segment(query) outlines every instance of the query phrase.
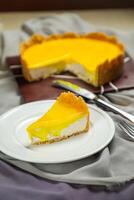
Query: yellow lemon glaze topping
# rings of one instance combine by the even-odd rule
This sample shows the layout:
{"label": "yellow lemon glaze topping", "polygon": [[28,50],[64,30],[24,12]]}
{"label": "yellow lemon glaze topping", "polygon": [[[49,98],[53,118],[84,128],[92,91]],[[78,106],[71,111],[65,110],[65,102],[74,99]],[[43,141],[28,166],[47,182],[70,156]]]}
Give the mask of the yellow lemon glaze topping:
{"label": "yellow lemon glaze topping", "polygon": [[63,38],[55,40],[47,40],[41,43],[33,45],[25,50],[25,51],[22,56],[28,68],[35,68],[47,66],[58,62],[63,60],[68,63],[69,62],[78,63],[82,65],[89,71],[94,71],[98,65],[102,64],[105,61],[110,61],[120,55],[122,55],[122,48],[119,46],[111,42],[96,39],[90,38],[79,38],[75,37],[77,38]]}
{"label": "yellow lemon glaze topping", "polygon": [[38,138],[42,141],[44,141],[48,140],[48,137],[52,136],[56,136],[60,135],[61,131],[72,123],[86,115],[89,115],[89,110],[86,104],[82,98],[80,97],[76,97],[73,93],[69,92],[67,93],[62,93],[58,98],[51,108],[49,109],[47,113],[46,113],[39,119],[28,127],[27,129],[30,139],[34,138],[34,137]]}

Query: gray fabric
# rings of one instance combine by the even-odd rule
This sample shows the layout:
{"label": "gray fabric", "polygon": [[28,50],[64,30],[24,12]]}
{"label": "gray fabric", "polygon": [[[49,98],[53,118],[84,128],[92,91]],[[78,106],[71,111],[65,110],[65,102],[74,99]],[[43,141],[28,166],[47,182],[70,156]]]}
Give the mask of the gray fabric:
{"label": "gray fabric", "polygon": [[[114,138],[112,142],[103,150],[97,154],[91,157],[77,161],[69,163],[63,164],[35,164],[23,162],[10,157],[0,152],[0,158],[18,167],[38,176],[53,180],[66,182],[73,183],[83,184],[98,185],[102,185],[110,187],[124,183],[134,178],[134,143],[128,139],[124,133],[119,128],[116,121],[120,119],[116,115],[109,113],[115,122],[116,129]],[[134,54],[134,30],[130,32],[121,32],[118,30],[112,30],[100,27],[96,27],[91,24],[89,24],[77,16],[72,14],[67,14],[63,15],[57,15],[39,18],[30,20],[26,22],[22,25],[21,30],[11,30],[1,33],[1,40],[0,57],[1,61],[0,82],[0,112],[1,114],[11,108],[21,103],[21,98],[19,95],[17,87],[15,82],[12,78],[8,78],[12,75],[7,71],[5,63],[5,57],[15,55],[18,53],[19,46],[19,42],[28,38],[31,34],[36,33],[46,34],[47,35],[53,33],[62,33],[67,31],[74,32],[104,31],[110,34],[114,33],[123,41],[126,46],[129,53],[133,56]],[[112,102],[124,110],[125,110],[134,114],[134,90],[129,90],[113,94],[107,94],[104,98],[107,100]]]}

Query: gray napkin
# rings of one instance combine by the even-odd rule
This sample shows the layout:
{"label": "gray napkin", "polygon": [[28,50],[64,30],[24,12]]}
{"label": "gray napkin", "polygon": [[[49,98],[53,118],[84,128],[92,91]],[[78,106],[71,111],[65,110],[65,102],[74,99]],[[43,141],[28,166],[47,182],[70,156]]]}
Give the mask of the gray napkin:
{"label": "gray napkin", "polygon": [[[92,185],[102,185],[110,188],[113,186],[122,184],[133,179],[134,179],[134,143],[127,138],[125,134],[119,128],[117,124],[117,115],[109,113],[115,122],[116,129],[114,138],[110,144],[104,149],[100,152],[90,157],[77,161],[64,164],[34,164],[20,161],[10,157],[0,152],[0,158],[24,170],[41,177],[53,180],[66,182],[71,183],[85,184]],[[67,31],[72,32],[77,32],[81,33],[95,31],[101,31],[105,32],[109,34],[113,34],[117,35],[119,39],[123,41],[126,46],[127,50],[131,56],[134,56],[134,30],[127,32],[122,32],[118,30],[113,30],[92,25],[83,20],[79,16],[72,14],[66,14],[62,15],[54,15],[46,17],[42,17],[29,20],[23,24],[20,30],[15,30],[3,31],[0,36],[0,60],[1,64],[0,69],[0,96],[1,94],[0,103],[0,112],[1,114],[6,111],[21,103],[21,99],[15,80],[11,76],[6,67],[5,58],[8,56],[12,56],[18,54],[18,52],[20,41],[25,40],[34,33],[39,33],[43,34],[48,35],[52,33],[62,33]],[[105,96],[105,99],[111,102],[122,109],[128,112],[134,113],[134,90],[128,90],[114,94],[110,93]]]}

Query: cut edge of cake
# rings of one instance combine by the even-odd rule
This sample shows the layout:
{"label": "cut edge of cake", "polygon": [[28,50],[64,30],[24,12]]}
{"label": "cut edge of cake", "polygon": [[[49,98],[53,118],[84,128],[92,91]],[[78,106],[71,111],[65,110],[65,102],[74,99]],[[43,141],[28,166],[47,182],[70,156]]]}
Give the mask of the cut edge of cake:
{"label": "cut edge of cake", "polygon": [[[50,139],[46,141],[42,141],[38,139],[37,138],[33,139],[32,144],[33,145],[50,144],[55,142],[59,142],[63,140],[67,139],[71,137],[76,136],[83,133],[87,132],[89,129],[89,117],[88,115],[80,119],[76,122],[72,123],[71,126],[70,126],[67,128],[63,129],[62,133],[61,131],[61,136],[57,137],[59,136]],[[82,119],[85,124],[86,121],[85,129],[81,130],[82,131],[77,131],[71,134],[68,134],[70,130],[70,128],[72,129],[76,129],[77,123],[81,123]]]}

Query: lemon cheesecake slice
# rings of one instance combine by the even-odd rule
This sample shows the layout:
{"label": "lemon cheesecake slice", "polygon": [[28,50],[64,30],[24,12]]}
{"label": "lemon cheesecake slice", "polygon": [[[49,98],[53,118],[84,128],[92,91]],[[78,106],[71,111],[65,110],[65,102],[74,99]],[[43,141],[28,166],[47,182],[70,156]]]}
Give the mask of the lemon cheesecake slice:
{"label": "lemon cheesecake slice", "polygon": [[69,92],[63,92],[57,99],[50,109],[39,119],[27,127],[27,131],[32,144],[53,143],[52,142],[60,141],[69,137],[88,131],[89,127],[89,109],[84,100],[80,97],[75,96],[73,93]]}
{"label": "lemon cheesecake slice", "polygon": [[109,82],[115,79],[120,76],[123,70],[123,66],[124,48],[122,44],[113,36],[109,36],[103,33],[76,34],[72,33],[65,33],[61,35],[51,35],[48,37],[37,35],[32,36],[28,41],[22,43],[20,55],[22,64],[22,68],[25,79],[29,81],[33,81],[48,77],[53,74],[58,73],[58,74],[64,71],[69,71],[77,76],[81,79],[97,87]]}

